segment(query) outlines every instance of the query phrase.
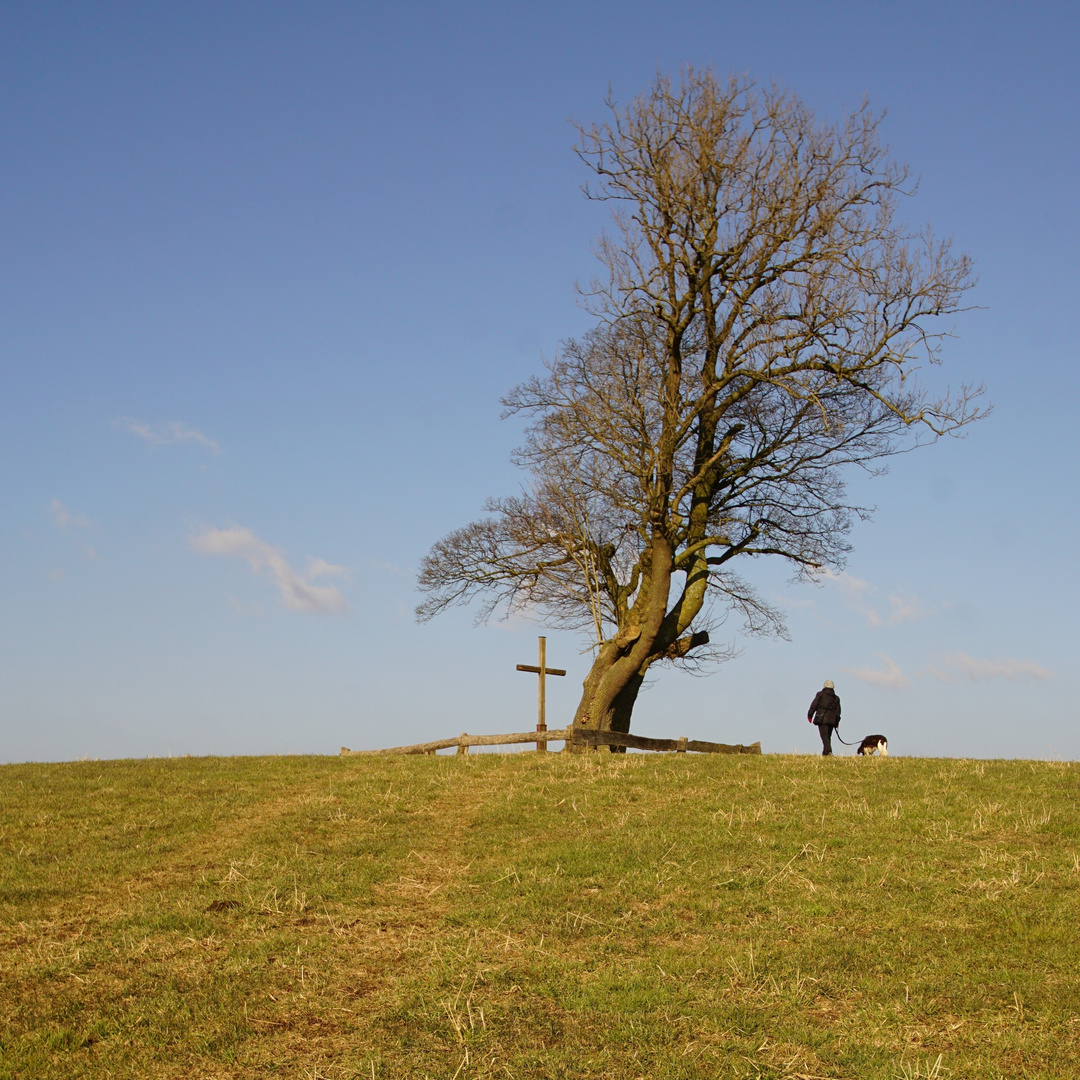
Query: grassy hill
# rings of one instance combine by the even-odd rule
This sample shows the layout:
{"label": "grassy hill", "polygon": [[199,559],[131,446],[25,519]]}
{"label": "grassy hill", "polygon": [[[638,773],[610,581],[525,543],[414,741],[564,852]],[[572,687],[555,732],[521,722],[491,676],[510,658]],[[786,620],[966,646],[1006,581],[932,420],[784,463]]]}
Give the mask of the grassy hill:
{"label": "grassy hill", "polygon": [[1080,765],[908,759],[523,754],[401,759],[349,758],[185,759],[0,767],[0,1077],[458,1077],[1060,1078],[1080,1074]]}

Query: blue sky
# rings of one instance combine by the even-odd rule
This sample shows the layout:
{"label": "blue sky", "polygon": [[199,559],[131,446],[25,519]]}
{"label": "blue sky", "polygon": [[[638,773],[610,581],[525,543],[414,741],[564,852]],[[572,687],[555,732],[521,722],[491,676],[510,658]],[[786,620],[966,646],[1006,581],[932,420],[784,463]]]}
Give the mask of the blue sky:
{"label": "blue sky", "polygon": [[[623,100],[686,63],[788,86],[826,118],[863,101],[887,112],[884,137],[922,181],[904,216],[948,236],[973,256],[981,281],[934,378],[984,381],[995,412],[967,435],[894,460],[888,476],[852,484],[879,512],[856,530],[846,572],[817,586],[789,586],[784,568],[757,561],[742,570],[789,613],[791,641],[747,642],[741,657],[704,678],[665,672],[639,699],[635,731],[764,744],[766,751],[815,750],[805,708],[824,677],[834,678],[844,703],[846,738],[884,731],[894,753],[1080,758],[1077,675],[1077,349],[1071,325],[1080,283],[1076,265],[1080,14],[1073,4],[690,3],[668,4],[0,4],[0,761],[223,753],[330,753],[471,732],[526,730],[535,720],[535,679],[513,669],[535,658],[538,626],[522,618],[475,628],[467,610],[415,625],[415,569],[432,542],[520,483],[508,460],[521,428],[499,419],[499,398],[588,322],[573,287],[594,272],[590,244],[607,212],[583,199],[570,119],[599,120],[608,88]],[[549,723],[571,715],[589,659],[573,635],[548,633],[548,662],[570,670],[549,684]]]}

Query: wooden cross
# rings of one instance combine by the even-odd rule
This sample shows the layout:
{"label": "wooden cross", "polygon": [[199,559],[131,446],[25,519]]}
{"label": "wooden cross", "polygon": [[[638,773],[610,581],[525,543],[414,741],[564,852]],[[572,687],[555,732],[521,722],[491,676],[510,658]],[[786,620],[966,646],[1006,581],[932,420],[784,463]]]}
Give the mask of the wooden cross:
{"label": "wooden cross", "polygon": [[[538,716],[537,733],[547,732],[545,709],[546,704],[545,683],[545,675],[565,676],[567,672],[563,669],[554,669],[546,666],[546,637],[539,636],[539,666],[516,664],[516,670],[538,674]],[[537,742],[537,752],[546,752],[547,746],[546,742]]]}

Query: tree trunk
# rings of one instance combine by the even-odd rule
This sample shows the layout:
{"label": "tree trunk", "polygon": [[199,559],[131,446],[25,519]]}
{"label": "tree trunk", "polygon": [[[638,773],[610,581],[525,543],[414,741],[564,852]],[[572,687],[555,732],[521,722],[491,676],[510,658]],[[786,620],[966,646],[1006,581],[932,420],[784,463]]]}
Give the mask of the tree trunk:
{"label": "tree trunk", "polygon": [[[612,704],[610,730],[623,733],[629,733],[632,713],[639,691],[644,681],[646,671],[640,671],[635,673],[618,694]],[[625,753],[625,747],[620,747],[615,749]]]}
{"label": "tree trunk", "polygon": [[[612,704],[611,713],[610,730],[623,733],[629,733],[632,711],[645,676],[645,671],[638,671],[630,679],[616,697]],[[611,746],[610,750],[615,753],[625,753],[627,748]]]}
{"label": "tree trunk", "polygon": [[[604,646],[583,683],[583,694],[574,718],[574,727],[629,733],[632,712],[647,669],[628,670],[626,677],[620,679],[613,669],[618,657],[609,641]],[[610,747],[611,752],[625,752],[625,748]]]}
{"label": "tree trunk", "polygon": [[[603,643],[583,684],[583,694],[574,718],[574,726],[605,731],[629,732],[633,707],[649,667],[656,660],[666,656],[672,657],[708,640],[708,634],[694,635],[678,643],[678,619],[672,621],[667,610],[673,563],[673,550],[665,537],[654,535],[647,576],[637,601],[629,613],[630,621],[610,640]],[[701,598],[694,598],[687,622],[691,621],[701,606]]]}

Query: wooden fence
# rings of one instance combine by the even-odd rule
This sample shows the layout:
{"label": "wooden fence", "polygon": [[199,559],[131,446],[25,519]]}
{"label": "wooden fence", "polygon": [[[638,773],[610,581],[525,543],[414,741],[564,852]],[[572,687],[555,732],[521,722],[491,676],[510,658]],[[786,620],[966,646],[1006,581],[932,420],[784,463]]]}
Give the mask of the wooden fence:
{"label": "wooden fence", "polygon": [[656,739],[616,732],[571,727],[567,728],[497,735],[471,735],[464,733],[455,738],[378,750],[356,751],[341,747],[341,756],[352,756],[382,754],[434,754],[439,750],[457,747],[457,754],[467,754],[470,746],[490,746],[532,743],[545,745],[549,742],[562,741],[570,745],[595,748],[601,746],[629,748],[654,751],[735,754],[761,754],[760,741],[747,746],[738,744],[732,745],[684,738],[674,739]]}

